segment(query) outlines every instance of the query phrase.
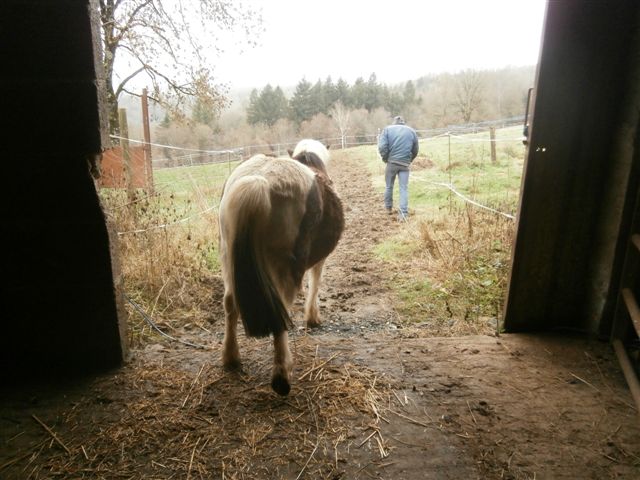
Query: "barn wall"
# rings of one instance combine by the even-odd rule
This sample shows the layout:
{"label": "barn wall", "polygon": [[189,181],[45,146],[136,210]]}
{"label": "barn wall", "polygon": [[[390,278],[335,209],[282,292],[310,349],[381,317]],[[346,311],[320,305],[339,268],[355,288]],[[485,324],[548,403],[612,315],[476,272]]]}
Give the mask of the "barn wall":
{"label": "barn wall", "polygon": [[636,128],[633,119],[625,119],[625,101],[634,95],[628,90],[637,59],[632,52],[638,26],[638,5],[636,1],[610,2],[583,2],[571,1],[548,3],[533,105],[531,132],[524,173],[509,288],[504,315],[505,330],[512,331],[564,328],[595,332],[599,329],[616,274],[614,259],[623,222],[622,215],[630,169],[630,153],[622,144],[631,133],[621,131]]}
{"label": "barn wall", "polygon": [[0,372],[0,376],[17,379],[54,371],[87,370],[114,366],[122,361],[125,351],[114,286],[115,265],[111,264],[109,236],[87,160],[99,152],[106,143],[105,112],[100,106],[100,94],[104,89],[101,78],[98,20],[90,6],[93,0],[62,0],[54,2],[3,0],[0,4],[0,86],[5,139],[0,143],[0,157],[3,167],[2,238],[4,243],[0,295]]}

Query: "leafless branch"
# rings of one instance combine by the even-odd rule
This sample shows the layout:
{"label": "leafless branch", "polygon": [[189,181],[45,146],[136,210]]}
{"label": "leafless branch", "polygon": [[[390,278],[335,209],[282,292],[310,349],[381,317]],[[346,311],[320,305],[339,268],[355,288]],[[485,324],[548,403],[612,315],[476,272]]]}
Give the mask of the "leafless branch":
{"label": "leafless branch", "polygon": [[146,66],[143,65],[143,66],[134,71],[134,72],[121,81],[117,88],[116,87],[115,93],[116,97],[120,95],[120,94],[124,89],[125,84],[129,81],[135,77],[140,73],[146,69]]}

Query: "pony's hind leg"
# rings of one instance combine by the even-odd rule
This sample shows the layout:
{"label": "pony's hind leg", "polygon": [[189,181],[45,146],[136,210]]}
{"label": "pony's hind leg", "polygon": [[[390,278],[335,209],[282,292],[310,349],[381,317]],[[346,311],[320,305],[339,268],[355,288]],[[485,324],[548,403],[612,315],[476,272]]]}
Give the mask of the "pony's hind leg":
{"label": "pony's hind leg", "polygon": [[274,364],[271,385],[275,392],[282,396],[288,395],[290,391],[290,384],[291,372],[293,364],[291,353],[288,344],[288,333],[286,330],[278,334],[274,335]]}
{"label": "pony's hind leg", "polygon": [[314,265],[310,270],[309,275],[308,286],[305,304],[305,320],[307,327],[311,328],[320,326],[320,320],[318,302],[318,292],[325,261],[324,259]]}
{"label": "pony's hind leg", "polygon": [[222,359],[224,368],[230,370],[235,370],[239,369],[241,365],[237,337],[237,325],[239,316],[233,295],[229,292],[225,292],[224,297],[225,321],[225,334],[224,338]]}

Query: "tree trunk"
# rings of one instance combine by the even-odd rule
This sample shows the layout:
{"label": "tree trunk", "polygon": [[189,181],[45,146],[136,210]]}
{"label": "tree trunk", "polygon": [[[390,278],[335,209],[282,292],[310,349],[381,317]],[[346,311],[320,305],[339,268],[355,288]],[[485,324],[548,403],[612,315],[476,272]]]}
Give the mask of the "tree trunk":
{"label": "tree trunk", "polygon": [[113,66],[113,62],[106,57],[104,63],[106,76],[105,74],[107,96],[106,94],[109,117],[109,130],[112,135],[119,135],[120,128],[119,123],[118,100],[113,87],[112,76]]}
{"label": "tree trunk", "polygon": [[107,106],[109,114],[109,129],[111,134],[118,135],[120,130],[119,125],[119,121],[118,102],[113,85],[113,71],[118,42],[114,37],[115,13],[116,6],[113,0],[110,0],[105,3],[100,2],[100,14],[103,31],[103,62],[107,95]]}

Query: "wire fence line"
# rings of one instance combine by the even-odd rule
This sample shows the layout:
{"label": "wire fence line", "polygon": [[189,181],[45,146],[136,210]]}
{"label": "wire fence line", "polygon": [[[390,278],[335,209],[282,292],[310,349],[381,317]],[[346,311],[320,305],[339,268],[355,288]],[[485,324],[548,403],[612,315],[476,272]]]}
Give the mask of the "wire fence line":
{"label": "wire fence line", "polygon": [[[421,130],[417,131],[420,138],[424,140],[435,140],[448,137],[457,143],[476,142],[489,142],[489,139],[464,137],[463,135],[486,132],[489,128],[498,126],[502,128],[519,124],[524,117],[514,117],[509,119],[459,126],[453,126],[449,129],[441,129]],[[205,151],[208,156],[213,153],[229,155],[226,160],[204,163],[196,162],[174,167],[166,167],[166,169],[181,169],[191,166],[196,167],[242,160],[248,157],[246,152],[259,149],[258,145],[236,149],[220,150],[196,150],[201,153]],[[137,234],[154,231],[161,231],[167,228],[187,223],[194,219],[213,212],[219,207],[217,202],[197,212],[175,221],[139,229],[117,232],[120,236],[124,235]],[[466,196],[457,190],[452,183],[429,182],[434,185],[447,188],[465,202],[479,208],[515,221],[515,216],[484,205]],[[208,171],[202,171],[201,175],[192,175],[194,170],[190,169],[187,181],[194,183],[199,180],[212,180],[212,173]],[[349,142],[345,144],[351,146],[372,145],[377,143],[377,134],[368,136],[373,138],[364,140],[360,136],[358,141]],[[164,189],[183,180],[175,180],[156,183],[156,188]],[[495,139],[496,142],[507,142],[520,141],[523,137]],[[293,148],[296,142],[277,144],[286,151],[286,148]],[[228,173],[213,174],[215,178],[226,178]],[[340,140],[340,138],[320,139],[328,144],[332,141]],[[190,152],[196,149],[183,149]],[[182,157],[190,157],[191,153]],[[180,150],[180,147],[171,147]]]}
{"label": "wire fence line", "polygon": [[455,188],[453,184],[444,183],[440,182],[436,182],[428,181],[427,183],[438,186],[447,188],[453,193],[459,197],[464,201],[476,207],[504,217],[511,220],[515,220],[515,216],[484,205],[466,196],[461,193]]}
{"label": "wire fence line", "polygon": [[167,223],[156,225],[141,229],[137,229],[126,231],[116,232],[119,236],[131,234],[136,234],[149,232],[149,231],[165,229],[165,228],[189,222],[189,221],[204,215],[208,213],[218,209],[219,206],[216,202],[216,204],[206,208],[196,213],[175,221]]}
{"label": "wire fence line", "polygon": [[[278,156],[287,154],[288,149],[293,149],[298,141],[287,141],[270,143],[249,145],[226,148],[193,148],[157,143],[148,143],[151,147],[164,152],[165,156],[154,156],[153,167],[157,169],[166,168],[177,168],[186,166],[205,165],[240,161],[259,153],[266,153]],[[522,124],[525,116],[517,116],[502,119],[458,125],[450,125],[446,127],[430,129],[415,129],[420,139],[427,139],[442,136],[450,136],[454,138],[472,133],[479,133],[488,131],[491,127],[502,128]],[[376,144],[379,132],[369,134],[326,137],[316,139],[335,149],[348,148],[359,146]],[[126,139],[131,143],[145,144],[144,140]],[[169,151],[183,152],[182,154],[166,156]],[[123,137],[111,135],[115,139],[123,139]],[[495,142],[507,141],[504,138]],[[488,141],[479,139],[473,141]]]}
{"label": "wire fence line", "polygon": [[[145,233],[155,231],[160,231],[167,228],[183,224],[217,210],[220,204],[216,202],[215,204],[210,206],[195,213],[175,221],[167,223],[150,226],[150,227],[117,232],[119,236]],[[504,217],[511,220],[515,220],[515,216],[482,204],[466,196],[457,190],[453,184],[444,183],[440,182],[426,181],[427,183],[449,189],[453,193],[467,203],[484,210]]]}

